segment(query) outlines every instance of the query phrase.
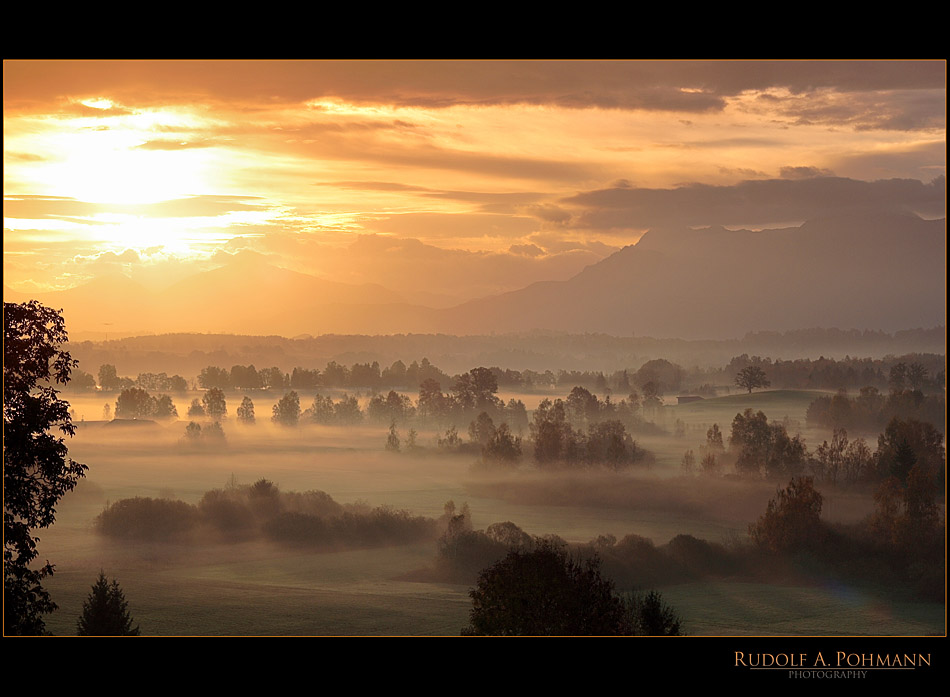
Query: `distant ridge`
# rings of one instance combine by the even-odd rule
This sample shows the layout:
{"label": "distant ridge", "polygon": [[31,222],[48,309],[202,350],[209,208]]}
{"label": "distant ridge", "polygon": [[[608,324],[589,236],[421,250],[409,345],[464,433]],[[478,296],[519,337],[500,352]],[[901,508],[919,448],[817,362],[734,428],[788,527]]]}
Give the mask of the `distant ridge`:
{"label": "distant ridge", "polygon": [[[36,296],[44,303],[64,310],[69,331],[124,334],[181,332],[297,335],[438,333],[468,335],[537,330],[574,333],[597,332],[620,336],[639,335],[693,339],[729,339],[757,331],[784,331],[818,326],[893,331],[946,323],[946,219],[926,221],[914,215],[872,211],[810,220],[799,227],[764,231],[672,228],[651,230],[636,244],[620,250],[565,281],[548,281],[441,310],[406,303],[400,295],[382,286],[336,283],[269,265],[259,254],[241,254],[221,267],[180,281],[158,294],[120,276],[104,277],[73,289]],[[20,301],[26,298],[4,287],[4,297]]]}
{"label": "distant ridge", "polygon": [[943,324],[946,316],[946,220],[925,221],[916,216],[875,212],[811,220],[796,228],[757,232],[717,228],[652,230],[636,244],[622,249],[564,282],[537,283],[521,290],[473,301],[453,309],[445,324],[451,332],[465,333],[491,327],[498,332],[534,328],[691,338],[729,338],[753,331],[843,326],[890,331]]}

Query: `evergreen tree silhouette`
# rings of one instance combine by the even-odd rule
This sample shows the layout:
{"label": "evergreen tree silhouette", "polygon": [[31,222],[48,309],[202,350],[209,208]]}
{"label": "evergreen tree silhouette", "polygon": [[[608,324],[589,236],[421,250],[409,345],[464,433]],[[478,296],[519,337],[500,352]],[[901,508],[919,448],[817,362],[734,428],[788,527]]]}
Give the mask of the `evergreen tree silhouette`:
{"label": "evergreen tree silhouette", "polygon": [[77,623],[77,633],[81,636],[138,636],[140,632],[139,626],[132,627],[133,621],[128,611],[128,604],[116,579],[109,583],[101,569],[96,583],[92,587],[89,597],[83,604],[83,612]]}

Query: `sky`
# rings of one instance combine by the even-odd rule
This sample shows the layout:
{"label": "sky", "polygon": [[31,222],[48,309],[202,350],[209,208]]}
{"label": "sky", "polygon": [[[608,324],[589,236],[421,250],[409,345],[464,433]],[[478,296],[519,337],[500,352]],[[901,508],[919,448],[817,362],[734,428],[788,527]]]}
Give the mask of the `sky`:
{"label": "sky", "polygon": [[4,285],[23,293],[67,289],[104,275],[123,274],[155,290],[250,252],[273,265],[341,282],[382,284],[412,301],[439,307],[545,280],[565,280],[653,229],[675,226],[761,229],[796,225],[811,217],[881,203],[931,218],[945,217],[946,64],[941,61],[617,61],[4,61]]}

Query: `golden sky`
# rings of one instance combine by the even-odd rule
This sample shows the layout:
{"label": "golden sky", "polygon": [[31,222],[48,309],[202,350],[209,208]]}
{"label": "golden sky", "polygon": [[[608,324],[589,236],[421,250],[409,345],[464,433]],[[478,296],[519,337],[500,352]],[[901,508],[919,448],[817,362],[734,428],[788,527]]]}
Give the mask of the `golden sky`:
{"label": "golden sky", "polygon": [[443,304],[567,276],[663,225],[777,227],[873,199],[932,218],[945,216],[946,67],[944,62],[682,62],[70,61],[4,61],[4,284],[23,292],[69,288],[102,274],[121,273],[155,289],[219,264],[241,251],[255,251],[272,264],[338,281],[382,284],[419,303]]}

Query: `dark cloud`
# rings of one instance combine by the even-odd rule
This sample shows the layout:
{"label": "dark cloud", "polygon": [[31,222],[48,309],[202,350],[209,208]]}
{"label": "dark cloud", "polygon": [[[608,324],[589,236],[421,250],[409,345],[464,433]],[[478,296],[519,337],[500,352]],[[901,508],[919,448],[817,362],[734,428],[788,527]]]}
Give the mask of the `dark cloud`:
{"label": "dark cloud", "polygon": [[[762,179],[769,178],[769,176],[766,172],[749,168],[739,168],[719,167],[718,170],[720,174],[731,177],[739,177],[749,179]],[[688,185],[684,183],[683,186]]]}
{"label": "dark cloud", "polygon": [[861,176],[867,178],[866,173],[871,172],[882,178],[887,177],[895,177],[917,179],[928,181],[937,175],[944,174],[946,167],[946,142],[942,140],[900,149],[878,149],[862,152],[847,152],[839,155],[833,164],[836,172],[843,176]]}
{"label": "dark cloud", "polygon": [[[782,118],[796,125],[812,125],[817,124],[852,128],[858,131],[883,130],[910,131],[915,130],[943,130],[946,126],[945,114],[946,91],[938,89],[920,90],[896,89],[885,91],[857,92],[846,96],[827,90],[773,100],[768,109],[778,109]],[[759,100],[763,102],[766,95],[760,95]]]}
{"label": "dark cloud", "polygon": [[894,179],[869,182],[837,177],[814,177],[802,179],[744,181],[733,186],[687,185],[672,189],[607,189],[583,193],[564,199],[561,204],[574,207],[570,226],[583,229],[618,230],[644,229],[668,224],[698,226],[770,225],[856,210],[881,209],[910,211],[932,216],[945,215],[945,178],[939,177],[929,184],[909,179]]}
{"label": "dark cloud", "polygon": [[722,110],[727,99],[748,90],[783,88],[797,95],[825,89],[843,93],[897,90],[945,90],[945,65],[943,61],[279,61],[6,61],[5,66],[5,106],[65,96],[127,96],[137,102],[166,103],[169,97],[215,99],[259,105],[302,102],[327,97],[433,108],[458,105],[549,104],[572,108],[642,109],[694,113]]}
{"label": "dark cloud", "polygon": [[564,225],[571,221],[571,213],[567,210],[559,206],[551,204],[541,204],[543,205],[526,206],[524,209],[525,212],[538,218],[545,222],[560,225]]}
{"label": "dark cloud", "polygon": [[803,179],[819,177],[833,177],[834,173],[830,169],[807,166],[786,166],[780,168],[780,177],[783,179]]}

